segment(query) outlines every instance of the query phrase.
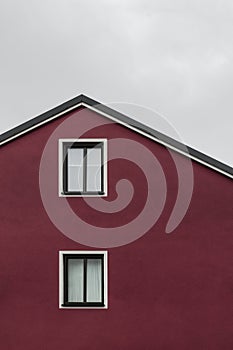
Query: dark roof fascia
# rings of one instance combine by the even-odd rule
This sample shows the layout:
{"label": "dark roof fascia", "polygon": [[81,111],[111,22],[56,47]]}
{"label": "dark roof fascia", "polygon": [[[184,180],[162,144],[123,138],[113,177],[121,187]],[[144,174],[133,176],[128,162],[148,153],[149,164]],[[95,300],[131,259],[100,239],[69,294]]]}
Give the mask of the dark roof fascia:
{"label": "dark roof fascia", "polygon": [[162,133],[127,116],[110,108],[110,107],[106,106],[88,98],[89,106],[91,101],[96,109],[109,115],[148,135],[149,136],[163,142],[184,153],[189,156],[189,155],[200,160],[204,162],[233,176],[233,168],[201,152],[196,150],[191,147],[184,144]]}
{"label": "dark roof fascia", "polygon": [[43,124],[48,120],[48,122],[52,119],[58,117],[75,108],[76,105],[83,104],[92,107],[96,110],[112,117],[118,121],[128,125],[128,126],[141,132],[146,136],[161,141],[179,152],[179,151],[193,159],[210,166],[221,172],[225,173],[231,177],[233,176],[233,168],[217,160],[182,143],[139,122],[119,112],[84,95],[80,95],[76,97],[28,121],[27,121],[0,135],[0,144],[5,144],[29,131]]}
{"label": "dark roof fascia", "polygon": [[24,133],[28,130],[30,131],[30,130],[38,125],[39,126],[40,124],[61,113],[63,113],[67,110],[81,103],[83,95],[79,95],[79,96],[72,99],[66,102],[62,103],[62,104],[43,113],[38,116],[23,123],[7,131],[0,135],[0,144],[5,142],[9,139],[10,142],[12,138],[17,137]]}

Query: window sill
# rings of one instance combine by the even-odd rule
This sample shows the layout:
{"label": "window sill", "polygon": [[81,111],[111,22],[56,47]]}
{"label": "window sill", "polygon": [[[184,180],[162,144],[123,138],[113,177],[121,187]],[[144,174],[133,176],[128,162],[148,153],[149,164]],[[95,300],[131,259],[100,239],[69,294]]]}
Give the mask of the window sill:
{"label": "window sill", "polygon": [[59,195],[59,197],[106,197],[107,195],[107,193],[105,192],[61,192]]}
{"label": "window sill", "polygon": [[62,308],[68,308],[66,307],[74,308],[72,307],[84,308],[88,307],[93,308],[91,307],[100,308],[106,308],[105,304],[104,303],[96,302],[88,302],[84,303],[86,302],[81,303],[69,302],[70,303],[61,304]]}
{"label": "window sill", "polygon": [[83,306],[85,305],[81,306],[65,306],[62,304],[63,305],[59,305],[59,309],[64,310],[77,310],[75,309],[84,310],[107,310],[108,308],[108,306],[107,305],[99,306]]}
{"label": "window sill", "polygon": [[94,192],[96,191],[90,192],[79,192],[65,191],[61,194],[68,196],[69,195],[81,195],[79,196],[88,195],[103,195],[106,194],[102,191]]}

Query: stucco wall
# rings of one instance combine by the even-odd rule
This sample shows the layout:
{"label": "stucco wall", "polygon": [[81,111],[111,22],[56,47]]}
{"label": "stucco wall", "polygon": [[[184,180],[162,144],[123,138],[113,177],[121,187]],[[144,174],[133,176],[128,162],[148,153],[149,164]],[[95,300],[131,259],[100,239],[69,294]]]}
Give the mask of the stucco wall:
{"label": "stucco wall", "polygon": [[[58,250],[87,250],[94,249],[74,242],[58,231],[48,218],[41,201],[38,178],[41,155],[47,141],[52,132],[67,117],[63,117],[44,126],[2,147],[0,155],[1,198],[0,205],[1,218],[0,273],[0,302],[1,306],[0,327],[0,349],[34,350],[45,349],[95,350],[100,349],[134,349],[195,350],[199,349],[226,350],[233,348],[232,280],[233,266],[232,204],[233,192],[231,180],[201,165],[193,163],[194,173],[194,192],[188,212],[179,227],[170,235],[165,234],[165,227],[175,201],[177,192],[177,178],[175,166],[169,154],[165,148],[117,124],[99,127],[86,133],[85,137],[100,137],[109,138],[122,137],[136,140],[152,151],[160,162],[166,174],[168,193],[165,207],[159,220],[148,233],[133,243],[116,248],[105,249],[109,251],[109,310],[58,310]],[[89,208],[82,198],[71,198],[69,202],[73,210],[90,223],[104,227],[124,224],[131,220],[142,210],[147,194],[147,187],[143,173],[135,164],[121,160],[114,160],[109,165],[109,200],[114,199],[116,195],[115,188],[116,181],[123,177],[131,180],[137,190],[131,203],[123,212],[115,214],[101,214]],[[96,121],[103,118],[87,110],[88,117]],[[53,160],[57,163],[57,153]]]}

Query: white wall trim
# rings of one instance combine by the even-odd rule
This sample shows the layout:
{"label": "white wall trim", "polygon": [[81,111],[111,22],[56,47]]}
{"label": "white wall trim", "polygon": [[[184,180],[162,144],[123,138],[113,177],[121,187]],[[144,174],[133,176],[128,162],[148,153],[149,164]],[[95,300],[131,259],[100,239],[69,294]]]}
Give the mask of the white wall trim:
{"label": "white wall trim", "polygon": [[[108,178],[108,173],[107,169],[108,165],[107,160],[108,160],[107,149],[107,139],[105,138],[77,138],[79,139],[71,138],[66,138],[62,139],[58,139],[58,172],[59,176],[58,181],[58,193],[59,197],[107,197],[108,193],[108,181],[107,176]],[[83,194],[73,195],[66,195],[62,193],[63,191],[63,143],[65,143],[66,142],[73,142],[71,143],[78,142],[90,142],[103,143],[103,175],[104,181],[103,185],[104,189],[104,194],[100,195],[87,195]]]}
{"label": "white wall trim", "polygon": [[165,142],[134,127],[107,114],[107,113],[100,111],[97,109],[84,103],[82,103],[82,105],[91,110],[102,115],[107,118],[112,120],[117,123],[122,125],[134,131],[135,132],[140,134],[158,143],[163,145],[168,148],[176,152],[196,161],[227,176],[233,179],[233,175],[230,174],[218,168],[191,155]]}
{"label": "white wall trim", "polygon": [[73,110],[83,105],[83,103],[81,102],[76,105],[69,108],[64,111],[57,114],[29,128],[5,140],[1,143],[2,145],[12,140],[29,132],[43,125],[48,123],[53,120],[56,119],[64,114]]}
{"label": "white wall trim", "polygon": [[3,141],[2,140],[1,146],[2,145],[22,135],[27,133],[36,128],[50,122],[51,121],[81,106],[83,106],[99,114],[108,118],[109,119],[114,121],[119,124],[123,125],[128,128],[158,143],[163,145],[168,148],[177,152],[178,153],[183,155],[201,164],[205,165],[205,166],[214,170],[230,178],[233,178],[233,175],[232,175],[225,171],[220,169],[185,152],[163,141],[144,132],[128,124],[117,119],[106,113],[101,111],[98,109],[83,102],[81,102],[69,108],[62,112],[57,114],[46,120],[15,135]]}
{"label": "white wall trim", "polygon": [[[59,251],[59,309],[80,309],[84,310],[89,309],[108,309],[108,252],[106,251],[96,251],[76,250],[61,250],[63,251]],[[104,302],[105,306],[97,307],[66,307],[62,306],[63,302],[63,292],[64,284],[63,277],[64,273],[63,268],[64,268],[63,263],[63,255],[66,254],[103,254],[104,256]]]}

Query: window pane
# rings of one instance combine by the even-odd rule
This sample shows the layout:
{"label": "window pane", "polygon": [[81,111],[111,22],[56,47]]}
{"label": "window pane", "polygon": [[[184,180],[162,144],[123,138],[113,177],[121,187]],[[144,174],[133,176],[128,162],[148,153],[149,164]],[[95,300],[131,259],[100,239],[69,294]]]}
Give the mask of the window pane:
{"label": "window pane", "polygon": [[83,167],[79,166],[69,166],[68,169],[68,191],[83,191]]}
{"label": "window pane", "polygon": [[87,302],[101,302],[102,300],[101,293],[102,295],[102,260],[100,259],[87,259]]}
{"label": "window pane", "polygon": [[83,282],[84,264],[84,260],[82,259],[68,259],[68,302],[83,302]]}
{"label": "window pane", "polygon": [[96,165],[101,166],[101,148],[88,148],[87,151],[87,166],[89,166]]}
{"label": "window pane", "polygon": [[101,148],[89,148],[91,149],[87,149],[87,191],[101,191],[101,170],[102,172],[101,165],[102,165],[101,158]]}
{"label": "window pane", "polygon": [[73,165],[81,165],[82,167],[83,161],[83,154],[84,150],[81,148],[68,148],[68,166]]}
{"label": "window pane", "polygon": [[101,191],[101,167],[97,166],[88,166],[87,171],[87,191]]}
{"label": "window pane", "polygon": [[83,154],[84,150],[82,149],[76,148],[74,149],[68,149],[68,191],[83,191]]}

